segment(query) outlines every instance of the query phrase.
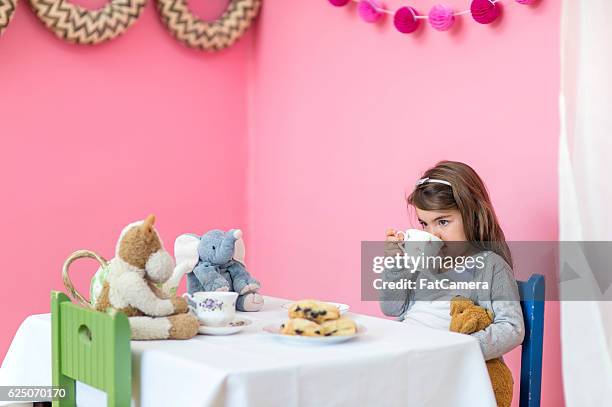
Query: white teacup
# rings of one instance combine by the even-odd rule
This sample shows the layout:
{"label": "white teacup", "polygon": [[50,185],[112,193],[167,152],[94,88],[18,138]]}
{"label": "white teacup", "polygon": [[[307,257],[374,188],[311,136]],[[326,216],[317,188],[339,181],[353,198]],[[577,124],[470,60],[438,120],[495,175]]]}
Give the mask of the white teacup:
{"label": "white teacup", "polygon": [[[417,255],[422,253],[426,256],[436,256],[444,244],[441,239],[423,230],[413,229],[409,229],[404,232],[404,241],[409,243],[404,245],[405,249],[412,252]],[[422,241],[422,244],[418,243]]]}
{"label": "white teacup", "polygon": [[228,292],[196,292],[191,295],[186,293],[182,295],[191,302],[189,306],[203,325],[210,326],[225,326],[234,320],[236,315],[236,301],[239,293],[227,291]]}

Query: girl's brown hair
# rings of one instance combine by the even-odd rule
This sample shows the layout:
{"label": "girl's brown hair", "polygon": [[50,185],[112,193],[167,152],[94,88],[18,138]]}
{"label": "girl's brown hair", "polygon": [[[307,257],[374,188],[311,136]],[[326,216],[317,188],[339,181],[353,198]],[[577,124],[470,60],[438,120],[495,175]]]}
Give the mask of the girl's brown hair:
{"label": "girl's brown hair", "polygon": [[461,213],[466,239],[482,250],[490,250],[498,254],[512,267],[512,257],[503,232],[497,219],[486,188],[482,180],[472,168],[464,163],[452,161],[441,161],[424,173],[421,178],[437,179],[449,182],[453,187],[440,183],[424,183],[416,187],[407,199],[407,203],[419,209],[429,211],[440,211],[456,209]]}

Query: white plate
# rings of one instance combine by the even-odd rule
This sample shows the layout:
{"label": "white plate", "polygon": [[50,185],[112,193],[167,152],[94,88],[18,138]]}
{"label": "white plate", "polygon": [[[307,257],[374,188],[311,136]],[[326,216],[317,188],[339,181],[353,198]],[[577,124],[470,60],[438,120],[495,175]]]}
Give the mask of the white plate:
{"label": "white plate", "polygon": [[[321,301],[328,304],[333,305],[337,307],[340,313],[340,315],[344,315],[345,313],[349,311],[350,307],[349,305],[341,303],[330,302],[326,301]],[[296,302],[294,302],[288,302],[290,303],[285,303],[280,307],[287,310]]]}
{"label": "white plate", "polygon": [[200,323],[199,330],[199,334],[216,335],[230,335],[239,332],[247,326],[251,324],[250,320],[243,318],[237,317],[231,322],[227,325],[218,327],[210,326],[205,326]]}
{"label": "white plate", "polygon": [[316,337],[300,336],[284,335],[280,333],[280,325],[268,325],[263,328],[264,331],[280,341],[291,344],[304,345],[321,345],[334,344],[348,341],[357,337],[364,335],[367,330],[364,326],[358,324],[356,334],[348,336],[324,336]]}

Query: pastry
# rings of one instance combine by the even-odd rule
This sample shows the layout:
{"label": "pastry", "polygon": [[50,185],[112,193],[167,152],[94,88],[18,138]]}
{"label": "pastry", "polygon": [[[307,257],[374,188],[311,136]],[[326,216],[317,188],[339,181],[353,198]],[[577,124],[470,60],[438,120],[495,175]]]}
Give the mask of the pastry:
{"label": "pastry", "polygon": [[302,300],[294,303],[289,307],[289,318],[303,318],[320,323],[329,320],[338,319],[340,316],[340,312],[336,306],[324,302],[313,300]]}
{"label": "pastry", "polygon": [[291,319],[281,326],[281,333],[285,335],[312,336],[321,336],[321,326],[315,322],[306,319],[300,318],[294,318],[296,319]]}
{"label": "pastry", "polygon": [[324,322],[321,326],[322,334],[325,336],[348,336],[353,335],[357,332],[357,327],[354,321],[348,318],[344,317],[337,319]]}

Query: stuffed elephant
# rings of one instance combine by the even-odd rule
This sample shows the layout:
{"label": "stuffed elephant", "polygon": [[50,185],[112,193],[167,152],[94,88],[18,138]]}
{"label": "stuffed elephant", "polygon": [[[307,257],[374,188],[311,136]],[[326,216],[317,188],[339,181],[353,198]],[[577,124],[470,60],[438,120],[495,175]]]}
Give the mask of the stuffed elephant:
{"label": "stuffed elephant", "polygon": [[227,232],[219,230],[212,230],[200,237],[197,249],[199,259],[193,271],[187,275],[187,289],[190,294],[200,291],[233,291],[239,294],[235,307],[240,311],[259,311],[263,306],[263,298],[256,292],[260,287],[260,283],[248,273],[243,263],[235,260],[236,243],[241,237],[243,233],[239,230],[233,229]]}

